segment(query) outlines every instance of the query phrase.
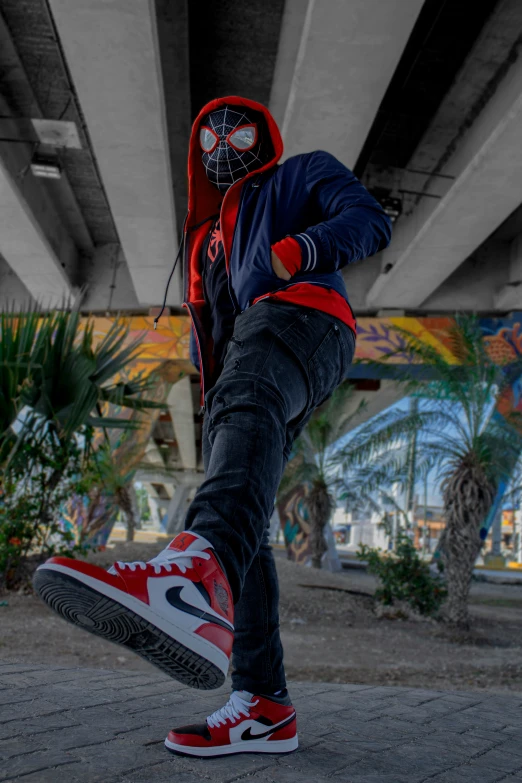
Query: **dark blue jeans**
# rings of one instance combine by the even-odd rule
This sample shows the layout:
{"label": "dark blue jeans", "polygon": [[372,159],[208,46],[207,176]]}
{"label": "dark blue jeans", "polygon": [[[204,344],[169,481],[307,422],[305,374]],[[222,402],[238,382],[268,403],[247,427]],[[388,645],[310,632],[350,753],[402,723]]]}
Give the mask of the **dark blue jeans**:
{"label": "dark blue jeans", "polygon": [[187,513],[186,528],[203,535],[213,544],[225,568],[235,601],[235,633],[232,661],[232,683],[234,689],[267,694],[285,687],[282,647],[279,634],[278,583],[273,554],[268,542],[268,529],[278,487],[293,444],[318,406],[329,398],[339,383],[347,376],[355,346],[355,338],[350,328],[334,316],[298,305],[265,299],[245,311],[236,318],[233,335],[226,350],[223,370],[205,398],[206,408],[203,423],[203,455],[206,478],[199,488]]}

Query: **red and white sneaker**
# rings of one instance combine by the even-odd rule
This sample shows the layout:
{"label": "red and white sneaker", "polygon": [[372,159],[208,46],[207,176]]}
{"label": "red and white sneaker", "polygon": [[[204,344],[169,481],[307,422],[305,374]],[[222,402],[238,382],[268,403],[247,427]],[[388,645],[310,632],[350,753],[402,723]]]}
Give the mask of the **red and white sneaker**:
{"label": "red and white sneaker", "polygon": [[159,555],[148,562],[116,563],[107,571],[94,565],[64,557],[53,557],[37,569],[33,581],[36,592],[55,611],[74,624],[106,639],[125,646],[184,684],[205,690],[219,687],[224,681],[228,669],[233,640],[233,600],[228,581],[212,546],[205,538],[189,532],[179,534]]}
{"label": "red and white sneaker", "polygon": [[165,746],[173,752],[183,755],[202,757],[211,757],[242,753],[288,753],[297,749],[296,714],[289,697],[283,698],[260,696],[244,691],[234,691],[226,705],[207,717],[206,722],[200,725],[196,724],[173,729],[165,740]]}

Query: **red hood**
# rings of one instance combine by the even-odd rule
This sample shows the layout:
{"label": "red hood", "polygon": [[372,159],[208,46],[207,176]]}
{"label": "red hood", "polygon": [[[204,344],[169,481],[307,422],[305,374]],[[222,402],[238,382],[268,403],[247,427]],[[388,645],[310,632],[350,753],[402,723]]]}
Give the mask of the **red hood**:
{"label": "red hood", "polygon": [[274,119],[268,109],[260,103],[237,96],[228,96],[213,100],[204,106],[193,123],[189,147],[188,164],[188,175],[189,183],[187,228],[196,225],[208,217],[219,212],[223,196],[216,187],[209,182],[202,161],[202,153],[198,138],[199,127],[203,116],[227,104],[233,106],[246,107],[263,114],[266,120],[275,154],[264,166],[245,176],[243,180],[268,169],[277,163],[283,152],[283,143],[279,129]]}

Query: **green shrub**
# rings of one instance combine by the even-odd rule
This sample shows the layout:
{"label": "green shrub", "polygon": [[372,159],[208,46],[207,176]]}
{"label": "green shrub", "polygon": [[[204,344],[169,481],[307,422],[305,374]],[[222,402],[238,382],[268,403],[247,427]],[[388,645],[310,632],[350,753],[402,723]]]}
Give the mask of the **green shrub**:
{"label": "green shrub", "polygon": [[[40,444],[26,443],[21,446],[20,458],[17,469],[6,475],[0,472],[0,589],[19,589],[28,586],[34,568],[41,562],[54,555],[74,555],[85,549],[76,543],[74,532],[65,530],[61,522],[61,510],[67,498],[84,491],[84,480],[81,473],[84,467],[83,452],[72,442],[68,451],[54,454]],[[33,465],[25,474],[23,465]]]}
{"label": "green shrub", "polygon": [[385,605],[390,605],[400,601],[405,602],[413,609],[423,615],[433,615],[438,611],[446,597],[447,592],[440,575],[432,575],[428,565],[422,561],[408,536],[401,531],[397,536],[396,552],[388,553],[361,544],[356,555],[358,559],[368,561],[368,572],[378,576],[379,585],[374,597]]}

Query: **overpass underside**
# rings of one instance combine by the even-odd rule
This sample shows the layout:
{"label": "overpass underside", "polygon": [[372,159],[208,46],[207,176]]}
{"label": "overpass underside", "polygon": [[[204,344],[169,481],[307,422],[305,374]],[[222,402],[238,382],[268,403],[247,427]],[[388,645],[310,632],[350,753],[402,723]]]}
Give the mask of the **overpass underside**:
{"label": "overpass underside", "polygon": [[[178,244],[187,198],[186,156],[191,124],[204,102],[221,95],[240,94],[268,105],[282,130],[286,157],[316,149],[328,150],[354,171],[395,219],[393,239],[388,250],[343,270],[349,296],[360,323],[359,346],[371,344],[364,334],[365,318],[442,318],[459,310],[505,319],[522,308],[522,8],[520,0],[476,0],[472,14],[467,0],[243,0],[234,14],[230,4],[200,0],[0,0],[0,305],[22,309],[36,301],[46,308],[68,301],[101,318],[119,312],[145,320],[160,303]],[[174,517],[182,506],[171,487],[202,480],[197,372],[187,359],[188,322],[182,309],[183,269],[176,269],[167,302],[177,333],[166,341],[174,353],[161,359],[169,368],[166,398],[169,412],[155,422],[146,457],[164,480],[147,482],[162,508],[169,503]],[[372,414],[401,398],[394,382],[354,376],[358,396],[366,395]],[[35,176],[35,165],[44,162],[54,178]],[[175,470],[171,486],[162,470]]]}

